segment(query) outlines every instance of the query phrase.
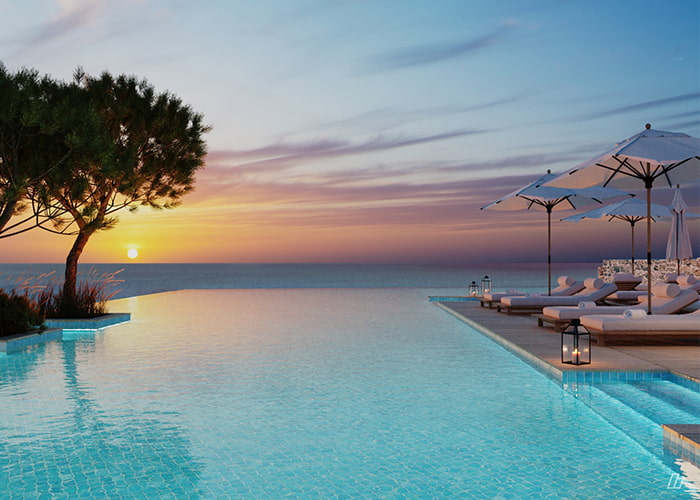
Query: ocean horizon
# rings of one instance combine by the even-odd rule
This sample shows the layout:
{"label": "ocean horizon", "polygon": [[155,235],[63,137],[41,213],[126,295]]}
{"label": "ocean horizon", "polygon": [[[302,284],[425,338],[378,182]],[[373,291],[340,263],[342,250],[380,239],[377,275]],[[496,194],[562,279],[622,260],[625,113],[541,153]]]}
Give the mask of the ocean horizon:
{"label": "ocean horizon", "polygon": [[[461,265],[379,264],[279,263],[263,264],[209,263],[155,264],[139,263],[120,264],[80,264],[78,280],[115,273],[116,282],[109,287],[115,299],[148,294],[188,289],[287,289],[310,288],[406,288],[461,289],[465,292],[472,281],[480,285],[482,278],[488,276],[492,281],[493,290],[518,289],[526,292],[547,291],[547,265],[540,263],[477,263]],[[53,280],[59,282],[63,279],[64,264],[0,264],[0,289],[11,289],[20,281],[31,277],[34,283],[45,284]],[[552,263],[552,285],[556,286],[557,277],[561,275],[571,276],[579,280],[597,276],[600,263]]]}

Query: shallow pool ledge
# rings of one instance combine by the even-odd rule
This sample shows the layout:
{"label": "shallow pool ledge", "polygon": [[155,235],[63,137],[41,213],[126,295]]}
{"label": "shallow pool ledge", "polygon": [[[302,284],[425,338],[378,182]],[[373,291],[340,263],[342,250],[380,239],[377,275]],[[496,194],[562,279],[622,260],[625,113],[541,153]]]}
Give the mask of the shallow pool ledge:
{"label": "shallow pool ledge", "polygon": [[105,328],[130,321],[131,317],[130,313],[112,313],[101,316],[87,319],[46,319],[44,325],[49,328],[60,328],[63,330],[97,330]]}
{"label": "shallow pool ledge", "polygon": [[53,341],[62,339],[62,329],[53,328],[38,332],[16,335],[0,339],[0,352],[9,353],[21,350],[27,347]]}

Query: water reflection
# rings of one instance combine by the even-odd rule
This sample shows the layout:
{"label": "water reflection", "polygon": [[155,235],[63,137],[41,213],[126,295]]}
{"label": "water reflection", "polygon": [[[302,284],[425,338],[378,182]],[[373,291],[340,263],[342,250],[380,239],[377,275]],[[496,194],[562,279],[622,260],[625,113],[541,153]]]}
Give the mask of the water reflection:
{"label": "water reflection", "polygon": [[[146,413],[130,403],[129,394],[100,393],[81,367],[91,364],[90,358],[103,356],[99,332],[96,339],[90,334],[72,335],[61,343],[59,351],[53,354],[59,361],[41,373],[36,372],[37,357],[31,353],[19,357],[27,364],[18,377],[3,377],[3,385],[15,387],[4,400],[5,405],[26,406],[26,418],[14,421],[12,427],[0,427],[0,483],[5,483],[8,491],[18,494],[58,493],[70,495],[148,497],[158,492],[159,497],[186,498],[201,496],[199,484],[204,466],[202,460],[192,453],[192,443],[179,421],[181,417],[176,411],[160,411],[156,404]],[[25,383],[30,372],[40,384]]]}

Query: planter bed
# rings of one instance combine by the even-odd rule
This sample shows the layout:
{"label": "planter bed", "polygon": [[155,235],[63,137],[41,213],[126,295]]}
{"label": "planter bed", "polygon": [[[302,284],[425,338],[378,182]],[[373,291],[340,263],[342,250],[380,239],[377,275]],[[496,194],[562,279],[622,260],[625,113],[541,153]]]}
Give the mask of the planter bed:
{"label": "planter bed", "polygon": [[130,320],[130,313],[112,313],[101,316],[87,319],[46,319],[44,323],[47,328],[60,328],[64,330],[97,330],[118,324],[126,322]]}
{"label": "planter bed", "polygon": [[62,330],[57,328],[52,328],[39,332],[33,332],[0,338],[0,352],[9,353],[23,349],[29,346],[62,339]]}

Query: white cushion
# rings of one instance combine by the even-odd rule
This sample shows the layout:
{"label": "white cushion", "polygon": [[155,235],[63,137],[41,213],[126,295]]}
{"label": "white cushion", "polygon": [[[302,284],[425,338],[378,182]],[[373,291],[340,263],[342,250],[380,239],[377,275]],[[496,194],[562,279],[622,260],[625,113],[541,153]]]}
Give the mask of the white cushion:
{"label": "white cushion", "polygon": [[663,297],[667,297],[671,298],[675,297],[679,295],[681,290],[679,285],[675,283],[653,283],[651,291],[654,296]]}
{"label": "white cushion", "polygon": [[692,275],[679,275],[677,278],[677,283],[682,286],[687,286],[695,284],[698,281],[696,277]]}
{"label": "white cushion", "polygon": [[603,287],[605,283],[604,281],[598,278],[588,278],[584,281],[584,285],[586,288],[593,289],[599,289]]}
{"label": "white cushion", "polygon": [[560,276],[557,281],[558,284],[562,286],[570,286],[574,284],[576,280],[572,277],[568,276]]}

